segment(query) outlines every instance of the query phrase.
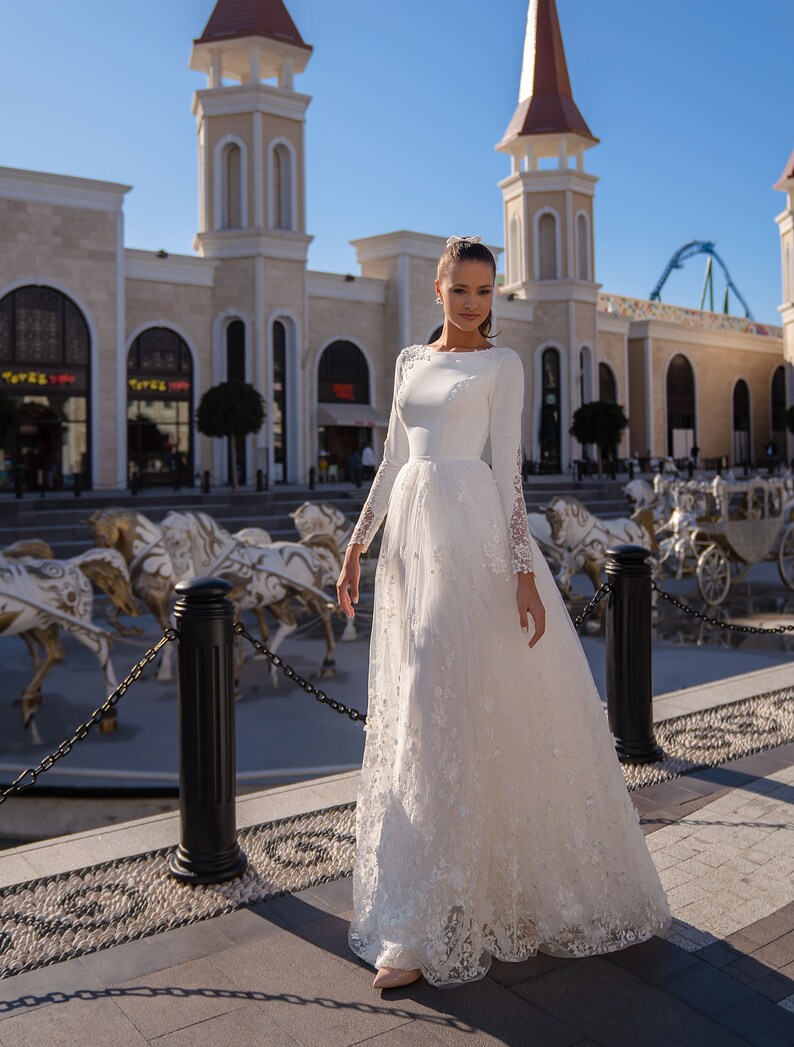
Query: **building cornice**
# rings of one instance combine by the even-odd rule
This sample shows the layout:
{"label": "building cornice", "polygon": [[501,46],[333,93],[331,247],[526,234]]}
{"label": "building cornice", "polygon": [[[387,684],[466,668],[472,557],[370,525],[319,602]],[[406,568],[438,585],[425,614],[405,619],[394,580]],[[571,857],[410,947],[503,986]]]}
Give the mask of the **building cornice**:
{"label": "building cornice", "polygon": [[596,306],[598,299],[598,290],[601,285],[588,282],[565,279],[558,280],[528,281],[523,285],[527,291],[527,300],[537,303],[544,302],[573,301]]}
{"label": "building cornice", "polygon": [[155,252],[127,248],[124,252],[124,274],[126,279],[152,282],[204,287],[213,287],[217,261],[193,256],[170,254],[166,257],[161,257]]}
{"label": "building cornice", "polygon": [[739,350],[778,356],[783,356],[783,338],[742,332],[731,329],[702,329],[689,327],[670,321],[655,319],[630,321],[629,338],[645,338],[684,346],[688,345],[715,348],[720,347],[726,350]]}
{"label": "building cornice", "polygon": [[613,333],[630,336],[631,322],[628,318],[613,314],[606,313],[599,310],[596,314],[596,324],[598,332]]}
{"label": "building cornice", "polygon": [[498,293],[494,301],[494,312],[497,319],[497,324],[502,321],[527,322],[532,322],[534,318],[534,306],[532,302],[522,298],[515,298],[510,301],[506,295]]}
{"label": "building cornice", "polygon": [[284,117],[304,123],[306,110],[311,100],[311,96],[292,91],[287,91],[265,84],[245,84],[238,86],[225,86],[221,88],[209,88],[195,92],[192,110],[197,117],[205,115],[211,116],[249,114],[255,112]]}
{"label": "building cornice", "polygon": [[127,185],[52,173],[0,167],[0,198],[113,213],[121,211],[124,197],[133,187]]}
{"label": "building cornice", "polygon": [[582,171],[553,169],[549,170],[515,172],[497,183],[504,193],[505,202],[521,195],[525,192],[534,193],[561,191],[574,191],[590,197],[594,196],[596,184],[599,180],[597,176]]}
{"label": "building cornice", "polygon": [[[349,241],[356,251],[359,265],[371,261],[403,255],[429,260],[437,261],[446,246],[446,238],[407,230],[399,230],[391,232]],[[487,245],[497,259],[503,248]]]}
{"label": "building cornice", "polygon": [[225,230],[221,231],[209,231],[197,234],[195,242],[196,249],[202,258],[211,258],[217,260],[236,258],[261,257],[306,263],[308,248],[313,239],[310,235],[292,231],[278,230]]}
{"label": "building cornice", "polygon": [[343,274],[315,271],[307,271],[307,293],[310,298],[321,298],[384,305],[387,281],[367,277],[355,276],[351,278]]}

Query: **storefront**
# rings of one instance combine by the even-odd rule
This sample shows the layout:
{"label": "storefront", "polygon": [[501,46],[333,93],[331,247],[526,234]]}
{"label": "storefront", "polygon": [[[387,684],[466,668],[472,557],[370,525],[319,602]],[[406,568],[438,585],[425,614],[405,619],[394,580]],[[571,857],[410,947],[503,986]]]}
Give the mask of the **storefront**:
{"label": "storefront", "polygon": [[319,363],[318,382],[318,407],[317,411],[319,466],[321,479],[355,480],[353,465],[367,443],[372,444],[372,428],[388,426],[388,420],[370,405],[368,364],[362,352],[354,343],[347,341],[335,341],[325,348]]}
{"label": "storefront", "polygon": [[29,285],[18,288],[0,300],[0,388],[15,404],[14,420],[4,434],[0,448],[0,487],[12,487],[18,477],[28,489],[55,489],[74,488],[77,476],[84,487],[90,485],[90,336],[85,318],[74,302],[61,292],[50,287]]}
{"label": "storefront", "polygon": [[130,348],[128,359],[128,478],[146,484],[179,486],[192,484],[194,473],[194,428],[192,416],[193,363],[190,351],[184,340],[170,328],[152,327],[139,334]]}

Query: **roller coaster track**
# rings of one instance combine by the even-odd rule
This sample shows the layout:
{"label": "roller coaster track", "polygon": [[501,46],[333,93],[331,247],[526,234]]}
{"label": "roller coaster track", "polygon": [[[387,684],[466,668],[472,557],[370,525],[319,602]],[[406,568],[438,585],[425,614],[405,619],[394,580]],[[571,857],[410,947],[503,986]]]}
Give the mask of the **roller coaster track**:
{"label": "roller coaster track", "polygon": [[[683,268],[683,263],[690,258],[698,254],[705,254],[718,263],[722,269],[726,282],[726,309],[727,313],[728,290],[732,291],[745,310],[745,316],[751,320],[755,320],[745,299],[734,283],[724,262],[717,252],[713,243],[701,241],[691,241],[677,250],[668,263],[663,273],[650,295],[650,300],[661,301],[661,291],[671,272],[675,269]],[[710,264],[706,276],[707,282],[712,279]],[[703,300],[705,300],[705,285]]]}

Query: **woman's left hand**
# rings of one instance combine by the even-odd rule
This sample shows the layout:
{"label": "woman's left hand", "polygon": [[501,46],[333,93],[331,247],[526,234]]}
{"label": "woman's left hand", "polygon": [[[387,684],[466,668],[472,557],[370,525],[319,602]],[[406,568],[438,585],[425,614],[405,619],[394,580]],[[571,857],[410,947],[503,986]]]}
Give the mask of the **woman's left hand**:
{"label": "woman's left hand", "polygon": [[534,573],[518,573],[517,604],[521,628],[523,632],[528,632],[528,614],[532,616],[535,626],[535,631],[528,644],[530,648],[534,647],[545,631],[545,610],[537,589]]}

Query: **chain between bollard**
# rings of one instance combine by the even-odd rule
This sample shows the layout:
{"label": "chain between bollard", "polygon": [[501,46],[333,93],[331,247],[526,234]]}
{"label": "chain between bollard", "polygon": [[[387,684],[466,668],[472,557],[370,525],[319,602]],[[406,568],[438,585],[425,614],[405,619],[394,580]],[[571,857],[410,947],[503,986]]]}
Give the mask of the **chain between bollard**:
{"label": "chain between bollard", "polygon": [[589,602],[574,621],[574,627],[578,628],[593,611],[598,604],[611,590],[612,586],[607,582],[603,582]]}
{"label": "chain between bollard", "polygon": [[732,631],[754,634],[765,634],[776,635],[794,632],[794,625],[782,625],[770,628],[766,628],[758,626],[749,626],[728,622],[711,617],[682,602],[673,595],[662,590],[653,580],[650,587],[657,592],[663,598],[685,612],[709,624]]}
{"label": "chain between bollard", "polygon": [[151,663],[163,647],[168,643],[178,639],[178,632],[170,628],[165,630],[163,637],[135,664],[128,675],[108,697],[103,704],[95,709],[90,718],[76,728],[71,738],[65,740],[48,756],[44,757],[37,767],[26,769],[7,787],[0,792],[0,806],[7,799],[34,785],[40,775],[51,769],[57,761],[69,754],[76,743],[86,738],[90,732],[118,702],[132,684],[140,678],[146,666]]}
{"label": "chain between bollard", "polygon": [[265,655],[272,665],[282,671],[287,678],[291,680],[321,703],[326,704],[335,711],[365,725],[367,720],[366,715],[331,698],[322,690],[314,687],[311,683],[298,674],[295,669],[285,662],[279,655],[275,654],[246,630],[242,622],[237,621],[233,626],[235,634],[245,638],[259,652]]}

